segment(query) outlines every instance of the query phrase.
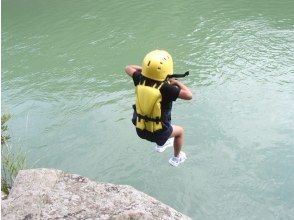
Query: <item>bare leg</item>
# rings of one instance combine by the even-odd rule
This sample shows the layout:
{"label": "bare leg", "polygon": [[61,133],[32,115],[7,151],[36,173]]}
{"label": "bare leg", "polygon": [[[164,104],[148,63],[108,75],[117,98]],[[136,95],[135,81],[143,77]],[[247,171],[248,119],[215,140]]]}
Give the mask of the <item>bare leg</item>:
{"label": "bare leg", "polygon": [[183,143],[183,135],[184,131],[182,127],[176,125],[172,125],[173,129],[173,131],[171,135],[171,137],[172,137],[176,138],[174,140],[174,156],[177,157],[178,157],[182,147]]}

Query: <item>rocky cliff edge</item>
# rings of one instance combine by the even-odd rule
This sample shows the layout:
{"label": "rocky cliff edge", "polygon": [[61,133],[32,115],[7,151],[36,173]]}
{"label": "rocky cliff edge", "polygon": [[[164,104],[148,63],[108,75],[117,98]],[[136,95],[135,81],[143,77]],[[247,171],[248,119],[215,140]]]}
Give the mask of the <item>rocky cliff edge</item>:
{"label": "rocky cliff edge", "polygon": [[168,206],[145,194],[128,185],[117,185],[106,183],[98,183],[78,175],[73,174],[69,174],[59,170],[45,169],[33,169],[29,170],[21,170],[15,180],[14,185],[7,199],[2,200],[2,219],[91,219],[112,219],[117,220],[130,219],[134,220],[141,219],[162,219],[166,220],[173,219],[190,219],[190,218]]}

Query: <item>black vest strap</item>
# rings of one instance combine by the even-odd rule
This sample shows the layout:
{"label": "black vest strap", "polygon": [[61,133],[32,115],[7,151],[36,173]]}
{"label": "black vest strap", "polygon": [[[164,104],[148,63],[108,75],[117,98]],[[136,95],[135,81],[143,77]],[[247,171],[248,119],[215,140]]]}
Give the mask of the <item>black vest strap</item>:
{"label": "black vest strap", "polygon": [[143,116],[143,115],[137,113],[136,108],[135,104],[134,106],[133,104],[133,108],[136,113],[139,120],[139,121],[143,119],[145,122],[151,121],[156,123],[157,124],[158,124],[163,120],[159,117],[155,118],[151,118],[147,116]]}

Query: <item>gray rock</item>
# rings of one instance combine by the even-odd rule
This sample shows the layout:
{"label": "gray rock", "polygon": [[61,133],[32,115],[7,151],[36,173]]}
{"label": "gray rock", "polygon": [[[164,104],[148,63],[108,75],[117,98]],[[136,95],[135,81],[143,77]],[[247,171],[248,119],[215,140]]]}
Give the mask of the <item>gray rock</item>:
{"label": "gray rock", "polygon": [[147,220],[152,219],[191,219],[170,207],[143,193],[130,186],[124,185],[117,185],[106,183],[98,183],[78,175],[65,173],[59,170],[43,169],[34,169],[32,170],[21,170],[15,180],[14,185],[7,199],[2,201],[2,219],[96,219],[108,219],[121,220],[130,219],[134,220],[139,219]]}

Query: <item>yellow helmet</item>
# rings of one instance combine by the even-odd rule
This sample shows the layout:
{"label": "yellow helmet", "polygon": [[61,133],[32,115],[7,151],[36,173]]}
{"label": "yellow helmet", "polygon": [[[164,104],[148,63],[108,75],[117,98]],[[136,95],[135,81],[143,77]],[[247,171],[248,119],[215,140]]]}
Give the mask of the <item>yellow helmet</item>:
{"label": "yellow helmet", "polygon": [[167,75],[173,74],[173,61],[171,56],[167,51],[161,50],[155,50],[150,52],[145,56],[145,57],[142,64],[142,75],[148,78],[159,81],[163,81],[166,79]]}

